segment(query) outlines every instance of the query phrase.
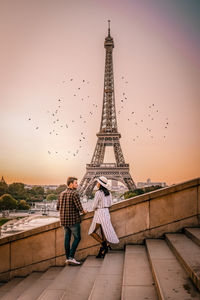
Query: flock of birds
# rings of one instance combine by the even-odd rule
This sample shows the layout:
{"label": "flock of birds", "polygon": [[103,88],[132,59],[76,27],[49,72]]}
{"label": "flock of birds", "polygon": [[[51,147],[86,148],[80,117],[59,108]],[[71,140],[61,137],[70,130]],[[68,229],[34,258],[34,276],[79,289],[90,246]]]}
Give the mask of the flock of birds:
{"label": "flock of birds", "polygon": [[[80,95],[81,89],[85,86],[91,83],[87,80],[83,79],[73,91],[72,97],[84,103],[88,109],[87,115],[81,114],[77,108],[77,113],[76,117],[64,123],[59,116],[62,110],[64,103],[64,101],[59,98],[56,103],[56,108],[52,111],[47,109],[47,113],[50,118],[50,128],[48,132],[49,136],[59,136],[61,128],[62,129],[70,130],[71,125],[77,123],[80,127],[80,133],[77,138],[78,144],[77,149],[73,150],[75,151],[69,150],[67,152],[67,158],[65,154],[65,159],[69,161],[69,155],[75,157],[79,154],[80,150],[86,148],[84,143],[88,142],[86,134],[83,129],[84,128],[84,124],[89,123],[89,118],[90,118],[97,113],[98,105],[95,103],[90,103],[90,108],[89,110],[88,99],[90,102],[90,95],[84,96],[84,97]],[[135,119],[138,114],[134,111],[128,112],[128,116],[126,112],[127,122],[133,122],[134,120],[134,125],[138,127],[138,128],[142,125],[146,124],[145,117],[141,118],[136,121]],[[154,103],[150,105],[149,104],[148,109],[149,109],[147,117],[148,117],[148,125],[155,120],[154,113],[158,114],[159,110]],[[120,109],[115,113],[120,116],[126,107],[126,103],[128,102],[128,98],[125,92],[123,92],[120,102]],[[146,127],[147,132],[151,138],[154,138],[152,126]],[[70,78],[70,79],[62,81],[62,84],[66,84],[75,83],[74,78]],[[164,127],[165,131],[167,130],[169,125],[168,118],[165,118]],[[49,155],[60,153],[57,151],[47,150]],[[131,138],[134,143],[141,136],[137,135]],[[126,84],[128,84],[128,81],[126,81],[125,77],[121,77],[122,81]],[[34,129],[38,131],[40,128],[40,126],[34,126]],[[32,122],[32,117],[29,117],[27,121]],[[101,114],[101,108],[98,110],[98,114]],[[164,134],[162,138],[166,139],[166,134]],[[87,153],[88,156],[92,154]],[[81,105],[79,103],[77,106]]]}
{"label": "flock of birds", "polygon": [[[147,116],[148,116],[148,123],[151,125],[149,121],[154,121],[155,119],[154,113],[159,113],[159,110],[157,109],[155,104],[154,103],[148,106],[149,111]],[[121,106],[119,111],[118,109],[118,114],[119,116],[124,109],[125,108],[124,105],[128,99],[128,98],[125,92],[123,92],[120,102],[121,102]],[[132,111],[127,119],[128,122],[132,121],[134,117],[138,114],[134,111]],[[143,117],[142,119],[138,120],[136,121],[138,122],[134,122],[134,125],[138,127],[141,125],[145,124],[144,121],[145,121]],[[152,126],[149,126],[152,128],[146,127],[146,130],[151,138],[154,138],[153,134],[152,136],[153,131]],[[164,126],[163,127],[165,130],[168,129],[169,124],[168,119],[169,118],[165,118]],[[139,138],[139,135],[138,135],[131,140],[134,142]],[[125,84],[128,84],[128,82],[127,80],[126,82],[124,77],[121,77]],[[166,138],[166,134],[164,134],[163,136],[164,140]]]}

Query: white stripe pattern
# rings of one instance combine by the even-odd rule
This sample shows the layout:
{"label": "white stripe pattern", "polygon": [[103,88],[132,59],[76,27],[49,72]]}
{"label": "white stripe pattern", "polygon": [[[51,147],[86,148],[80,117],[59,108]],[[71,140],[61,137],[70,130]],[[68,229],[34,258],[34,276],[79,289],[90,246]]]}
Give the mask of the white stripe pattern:
{"label": "white stripe pattern", "polygon": [[112,204],[112,198],[111,193],[109,196],[105,196],[103,192],[103,191],[98,190],[95,195],[94,201],[93,204],[93,210],[95,210],[94,216],[88,233],[89,235],[94,231],[96,227],[96,223],[101,224],[103,231],[108,242],[115,244],[119,243],[119,240],[112,225],[110,218],[109,208]]}

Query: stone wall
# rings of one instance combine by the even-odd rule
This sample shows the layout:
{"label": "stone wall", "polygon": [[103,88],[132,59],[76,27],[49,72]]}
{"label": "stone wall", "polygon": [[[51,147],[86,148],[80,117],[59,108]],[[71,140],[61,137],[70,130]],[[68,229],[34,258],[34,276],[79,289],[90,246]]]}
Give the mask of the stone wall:
{"label": "stone wall", "polygon": [[[183,183],[164,188],[114,204],[110,209],[112,223],[120,240],[119,245],[113,245],[113,249],[123,249],[125,244],[143,243],[145,238],[157,238],[168,232],[176,232],[182,230],[184,227],[200,225],[200,177]],[[25,276],[29,274],[33,271],[44,271],[50,266],[63,266],[65,261],[64,248],[64,231],[59,222],[54,223],[37,228],[0,239],[0,281],[7,280],[15,276]],[[87,234],[92,220],[93,212],[91,212],[82,217],[81,231],[82,239],[77,250],[76,255],[76,259],[83,259],[89,255],[96,255],[99,245]]]}

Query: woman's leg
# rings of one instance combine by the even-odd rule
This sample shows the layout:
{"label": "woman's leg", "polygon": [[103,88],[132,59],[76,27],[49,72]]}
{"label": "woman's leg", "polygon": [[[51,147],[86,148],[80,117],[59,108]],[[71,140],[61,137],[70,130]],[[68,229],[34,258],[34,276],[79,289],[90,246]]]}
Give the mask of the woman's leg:
{"label": "woman's leg", "polygon": [[103,243],[105,241],[107,241],[104,233],[103,230],[102,226],[100,225],[101,235],[102,235],[102,239]]}
{"label": "woman's leg", "polygon": [[103,231],[103,229],[101,225],[100,226],[101,234],[102,236],[103,244],[102,244],[104,247],[107,253],[107,249],[108,247],[111,251],[111,247],[110,244],[107,240]]}
{"label": "woman's leg", "polygon": [[91,236],[97,241],[102,244],[103,242],[102,238],[95,232],[99,229],[100,226],[101,228],[101,225],[97,223],[96,222],[96,226],[95,229],[93,233],[91,233]]}

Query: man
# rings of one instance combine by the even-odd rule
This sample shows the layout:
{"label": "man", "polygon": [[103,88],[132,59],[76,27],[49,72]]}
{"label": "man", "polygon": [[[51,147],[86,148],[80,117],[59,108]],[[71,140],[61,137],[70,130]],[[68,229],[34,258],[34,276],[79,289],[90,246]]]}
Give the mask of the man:
{"label": "man", "polygon": [[[73,177],[68,177],[67,182],[67,189],[60,194],[57,204],[57,208],[60,212],[61,225],[64,226],[65,234],[65,243],[66,263],[73,265],[80,265],[80,262],[76,261],[74,257],[76,250],[81,239],[80,225],[81,221],[80,212],[84,214],[87,213],[83,208],[81,203],[80,198],[76,190],[78,185],[77,182],[77,178]],[[71,234],[73,234],[74,240],[70,249]]]}

